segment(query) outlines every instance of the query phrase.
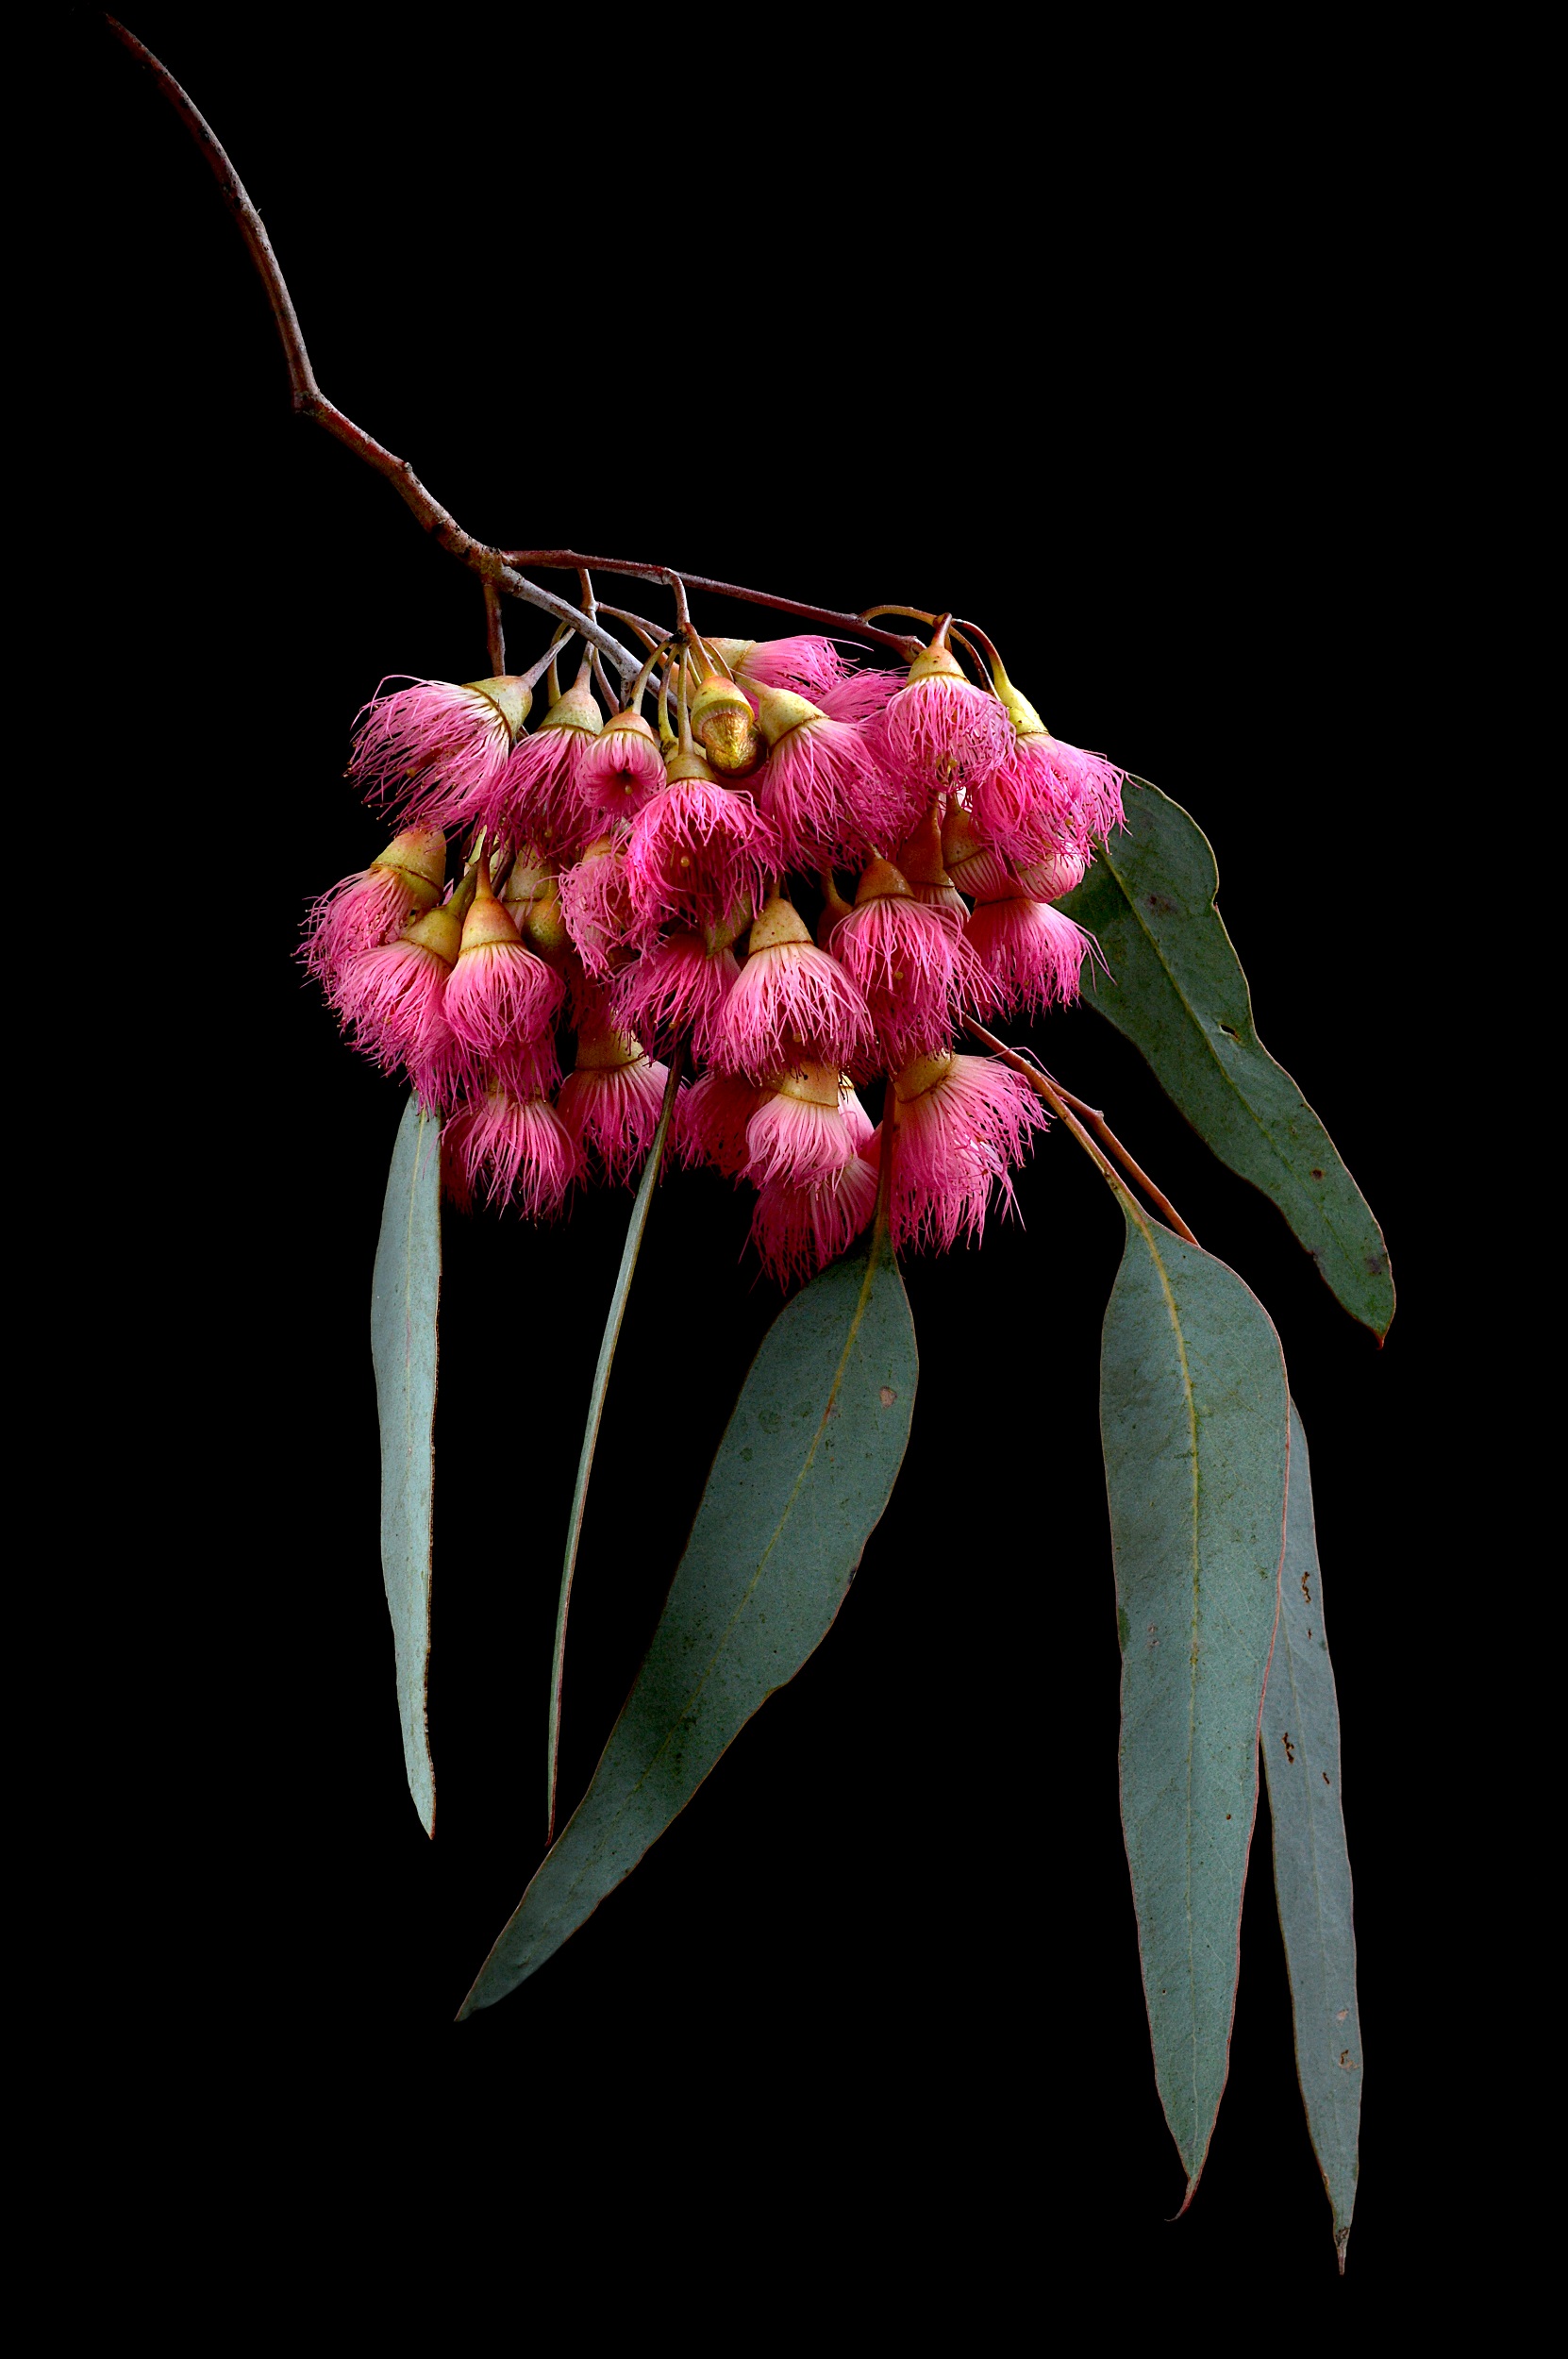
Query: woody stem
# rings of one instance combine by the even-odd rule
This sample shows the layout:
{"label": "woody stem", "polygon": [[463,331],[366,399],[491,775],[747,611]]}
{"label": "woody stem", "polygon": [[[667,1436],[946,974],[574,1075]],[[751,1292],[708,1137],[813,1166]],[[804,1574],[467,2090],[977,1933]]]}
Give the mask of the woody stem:
{"label": "woody stem", "polygon": [[[553,570],[574,570],[582,564],[609,574],[650,581],[674,590],[678,580],[689,594],[694,591],[760,606],[813,622],[826,631],[888,647],[909,660],[921,653],[926,642],[911,635],[876,629],[859,613],[829,609],[735,584],[653,563],[610,559],[566,549],[512,549],[502,553],[507,562]],[[908,610],[876,609],[872,612],[903,611]]]}
{"label": "woody stem", "polygon": [[325,397],[317,381],[294,307],[264,225],[220,142],[179,83],[150,50],[112,16],[105,16],[107,28],[152,78],[188,130],[213,174],[265,290],[283,350],[294,414],[309,419],[388,480],[436,544],[494,588],[537,607],[581,630],[629,678],[640,661],[592,616],[523,576],[500,552],[468,533],[425,488],[408,462],[389,451]]}
{"label": "woody stem", "polygon": [[492,678],[506,677],[506,651],[503,617],[499,592],[493,582],[487,579],[481,583],[486,618],[487,660]]}
{"label": "woody stem", "polygon": [[1170,1228],[1187,1242],[1198,1246],[1195,1235],[1095,1110],[1064,1091],[1024,1055],[1009,1047],[969,1015],[962,1018],[965,1030],[1012,1069],[1020,1074],[1067,1126],[1076,1140],[1113,1186],[1119,1184],[1109,1161],[1085,1127],[1085,1120],[1104,1142],[1131,1179],[1142,1188]]}

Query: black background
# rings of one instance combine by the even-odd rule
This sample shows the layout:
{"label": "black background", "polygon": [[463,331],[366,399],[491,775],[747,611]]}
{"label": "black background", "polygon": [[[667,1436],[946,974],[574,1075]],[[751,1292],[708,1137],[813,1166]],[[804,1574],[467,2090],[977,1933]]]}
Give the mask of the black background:
{"label": "black background", "polygon": [[[1243,105],[1194,52],[1147,59],[1134,116],[1115,65],[834,35],[831,71],[785,71],[745,40],[656,84],[643,59],[476,15],[394,44],[379,17],[146,9],[132,20],[208,113],[271,227],[324,387],[482,538],[647,556],[848,608],[895,596],[978,616],[1054,728],[1160,782],[1209,832],[1263,1040],[1304,1086],[1385,1225],[1402,1303],[1383,1352],[1337,1308],[1269,1205],[1210,1162],[1133,1053],[1089,1010],[1035,1035],[1054,1070],[1096,1103],[1276,1317],[1310,1441],[1342,1709],[1369,2067],[1357,2226],[1343,2290],[1298,2100],[1260,1809],[1229,2083],[1200,2196],[1187,2218],[1151,2076],[1115,1793],[1117,1653],[1095,1404],[1098,1324],[1122,1246],[1115,1206],[1064,1135],[1044,1144],[983,1249],[908,1267],[923,1371],[909,1459],[838,1625],[633,1877],[533,1983],[459,2032],[451,2015],[539,1857],[547,1665],[563,1512],[626,1199],[592,1196],[562,1230],[447,1224],[431,1710],[440,1832],[427,1843],[405,1793],[377,1555],[368,1280],[399,1094],[350,1056],[291,961],[304,901],[379,846],[341,775],[354,711],[388,672],[466,678],[487,670],[478,583],[429,545],[384,482],[292,418],[267,307],[205,168],[153,88],[83,14],[68,27],[77,147],[50,192],[73,289],[59,348],[83,587],[105,628],[90,660],[118,749],[82,781],[156,989],[127,970],[116,1028],[139,1216],[94,1241],[147,1408],[131,1516],[158,1579],[102,1603],[110,1651],[135,1665],[134,1794],[109,1774],[88,1847],[122,1883],[167,2082],[201,2092],[225,2157],[285,2135],[299,2172],[404,2169],[430,2188],[518,2203],[519,2238],[601,2205],[629,2229],[669,2200],[699,2239],[752,2204],[759,2268],[781,2271],[768,2220],[804,2242],[776,2299],[809,2288],[813,2250],[857,2236],[868,2302],[1073,2281],[1201,2294],[1278,2275],[1301,2302],[1367,2303],[1437,2251],[1442,2158],[1426,2113],[1422,1950],[1432,1866],[1412,1771],[1410,1589],[1448,1579],[1461,1543],[1421,1499],[1445,1325],[1437,1208],[1416,1178],[1438,1010],[1428,894],[1387,850],[1422,763],[1428,427],[1410,380],[1426,300],[1410,193],[1368,99],[1257,67]],[[671,1184],[658,1201],[611,1389],[576,1589],[561,1782],[579,1793],[647,1637],[740,1378],[779,1299],[743,1255],[744,1204],[709,1176]],[[121,1965],[75,1964],[79,2004],[144,2020]],[[526,609],[508,609],[513,663],[543,644]]]}

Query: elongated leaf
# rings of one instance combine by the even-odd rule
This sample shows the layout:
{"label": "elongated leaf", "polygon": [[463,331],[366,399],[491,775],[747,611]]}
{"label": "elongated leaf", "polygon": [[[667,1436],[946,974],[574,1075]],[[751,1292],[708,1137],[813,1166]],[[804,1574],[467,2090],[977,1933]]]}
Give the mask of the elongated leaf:
{"label": "elongated leaf", "polygon": [[671,1061],[659,1127],[636,1193],[591,1390],[589,1410],[572,1501],[559,1600],[552,1670],[548,1735],[547,1839],[554,1835],[560,1721],[568,1614],[589,1482],[613,1358],[666,1143],[679,1080],[679,1064]]}
{"label": "elongated leaf", "polygon": [[586,1794],[533,1879],[464,2002],[463,2016],[497,2001],[547,1960],[629,1872],[689,1800],[742,1728],[771,1693],[792,1678],[830,1627],[890,1495],[907,1445],[918,1368],[912,1325],[899,1269],[879,1228],[869,1249],[830,1266],[787,1306],[762,1342],[719,1449],[658,1630]]}
{"label": "elongated leaf", "polygon": [[1382,1232],[1319,1118],[1257,1036],[1247,982],[1214,903],[1219,882],[1213,849],[1191,815],[1154,787],[1138,781],[1127,798],[1127,818],[1083,883],[1059,905],[1096,936],[1111,973],[1095,977],[1092,1004],[1142,1051],[1164,1089],[1221,1161],[1271,1197],[1344,1308],[1381,1338],[1394,1314],[1394,1290]]}
{"label": "elongated leaf", "polygon": [[398,1701],[409,1789],[427,1834],[434,1832],[435,1788],[426,1728],[426,1688],[430,1627],[433,1445],[441,1268],[439,1124],[409,1096],[395,1140],[375,1259],[372,1300],[372,1347],[377,1392],[381,1460],[381,1548],[384,1582],[394,1639]]}
{"label": "elongated leaf", "polygon": [[1298,2074],[1309,2127],[1332,2210],[1335,2243],[1343,2271],[1355,2196],[1362,2058],[1357,2005],[1351,1879],[1342,1806],[1338,1706],[1326,1633],[1306,1436],[1293,1402],[1288,1514],[1279,1622],[1266,1694],[1261,1734],[1274,1832],[1275,1881],[1292,1992]]}
{"label": "elongated leaf", "polygon": [[1183,2209],[1197,2185],[1225,2083],[1238,1977],[1240,1913],[1257,1800],[1259,1719],[1276,1613],[1286,1499],[1288,1397],[1280,1345],[1265,1312],[1232,1270],[1143,1214],[1118,1188],[1126,1222],[1126,1248],[1107,1313],[1102,1341],[1101,1413],[1122,1647],[1121,1799],[1157,2080],[1167,2120],[1189,2178]]}

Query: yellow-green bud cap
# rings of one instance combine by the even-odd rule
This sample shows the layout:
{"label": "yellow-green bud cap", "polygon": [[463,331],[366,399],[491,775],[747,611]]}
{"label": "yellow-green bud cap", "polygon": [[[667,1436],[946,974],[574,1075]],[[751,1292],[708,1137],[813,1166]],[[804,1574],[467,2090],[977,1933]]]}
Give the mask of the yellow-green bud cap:
{"label": "yellow-green bud cap", "polygon": [[712,768],[705,758],[694,750],[682,749],[677,743],[675,753],[667,761],[667,778],[672,783],[686,780],[698,780],[713,783],[719,782]]}
{"label": "yellow-green bud cap", "polygon": [[841,1074],[838,1066],[810,1061],[803,1061],[783,1073],[777,1086],[777,1094],[837,1112],[840,1107]]}
{"label": "yellow-green bud cap", "polygon": [[433,829],[411,829],[401,832],[371,864],[373,869],[385,869],[400,877],[417,908],[422,910],[432,906],[440,898],[445,873],[445,837],[442,831]]}
{"label": "yellow-green bud cap", "polygon": [[898,867],[889,861],[876,858],[860,877],[856,895],[855,907],[859,908],[876,898],[891,897],[914,898],[909,883]]}
{"label": "yellow-green bud cap", "polygon": [[501,711],[514,744],[522,734],[533,702],[531,688],[520,678],[508,676],[497,676],[464,683],[465,687],[486,696]]}
{"label": "yellow-green bud cap", "polygon": [[768,900],[752,924],[748,940],[748,955],[755,955],[762,950],[791,944],[810,944],[811,934],[786,895],[776,894]]}
{"label": "yellow-green bud cap", "polygon": [[759,724],[771,749],[792,730],[811,721],[825,718],[822,709],[795,692],[760,685],[757,690]]}
{"label": "yellow-green bud cap", "polygon": [[717,638],[709,636],[704,644],[729,667],[731,672],[738,672],[742,669],[746,659],[758,644],[755,639]]}
{"label": "yellow-green bud cap", "polygon": [[476,869],[475,897],[461,927],[461,950],[465,952],[497,943],[515,944],[518,938],[513,918],[494,894],[485,870],[485,864],[482,861]]}
{"label": "yellow-green bud cap", "polygon": [[893,1090],[898,1102],[907,1103],[925,1094],[947,1077],[956,1062],[953,1052],[944,1051],[914,1058],[893,1079]]}
{"label": "yellow-green bud cap", "polygon": [[581,675],[549,709],[540,726],[542,729],[572,728],[597,736],[603,725],[603,717],[588,678]]}
{"label": "yellow-green bud cap", "polygon": [[908,677],[909,685],[937,677],[955,678],[968,684],[962,667],[944,642],[939,645],[934,641],[910,664]]}
{"label": "yellow-green bud cap", "polygon": [[461,920],[448,904],[433,909],[410,922],[404,931],[403,940],[430,951],[450,967],[455,965],[461,946]]}

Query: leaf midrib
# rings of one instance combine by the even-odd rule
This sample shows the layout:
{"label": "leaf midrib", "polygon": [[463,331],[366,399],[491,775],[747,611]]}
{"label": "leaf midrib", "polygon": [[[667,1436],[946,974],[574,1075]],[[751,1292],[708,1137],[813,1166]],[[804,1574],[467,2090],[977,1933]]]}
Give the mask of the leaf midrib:
{"label": "leaf midrib", "polygon": [[1186,1780],[1184,1913],[1186,1925],[1191,2031],[1190,2034],[1193,2137],[1200,2113],[1198,2080],[1198,2003],[1195,1986],[1195,1953],[1193,1903],[1193,1766],[1195,1750],[1196,1673],[1193,1653],[1200,1620],[1201,1558],[1199,1536],[1201,1474],[1193,1389],[1182,1330],[1172,1288],[1150,1226],[1140,1217],[1138,1222],[1158,1275],[1176,1343],[1191,1440],[1192,1489],[1192,1528],[1191,1536],[1193,1603],[1187,1666],[1189,1693],[1189,1733],[1185,1761]]}
{"label": "leaf midrib", "polygon": [[[1136,898],[1113,861],[1111,843],[1106,844],[1104,861],[1124,897],[1124,901],[1173,986],[1183,1008],[1202,1040],[1213,1066],[1233,1099],[1248,1115],[1297,1201],[1304,1201],[1315,1211],[1349,1263],[1355,1258],[1331,1212],[1331,1198],[1321,1204],[1295,1177],[1293,1166],[1279,1149],[1260,1114],[1256,1111],[1226,1066],[1208,1029],[1155,935],[1142,915]],[[1291,1083],[1301,1102],[1333,1147],[1327,1129],[1287,1071],[1268,1050],[1258,1035],[1250,1002],[1250,992],[1238,958],[1237,963],[1247,996],[1247,1036],[1237,1045],[1254,1049]],[[1214,892],[1207,905],[1233,955],[1236,951],[1217,908],[1218,875],[1216,862]],[[1138,781],[1145,792],[1158,793],[1147,781]],[[1335,1161],[1343,1168],[1343,1160],[1334,1148]]]}
{"label": "leaf midrib", "polygon": [[867,1266],[826,1406],[793,1485],[754,1574],[719,1637],[708,1664],[677,1711],[666,1734],[644,1768],[608,1820],[597,1846],[586,1856],[563,1895],[563,1902],[573,1899],[590,1869],[596,1864],[628,1810],[708,1684],[733,1629],[750,1602],[769,1561],[792,1515],[803,1485],[811,1467],[864,1316],[880,1250],[876,1240],[868,1258]]}

